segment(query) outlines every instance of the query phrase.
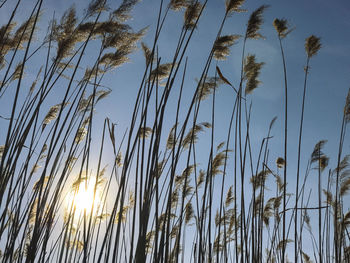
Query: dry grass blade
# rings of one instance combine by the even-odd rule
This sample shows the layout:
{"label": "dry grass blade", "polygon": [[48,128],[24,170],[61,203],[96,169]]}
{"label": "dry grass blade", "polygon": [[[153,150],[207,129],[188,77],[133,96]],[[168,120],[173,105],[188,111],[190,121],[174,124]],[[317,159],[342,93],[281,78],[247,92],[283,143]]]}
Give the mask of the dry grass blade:
{"label": "dry grass blade", "polygon": [[274,125],[275,121],[276,123],[277,117],[276,115],[271,121],[269,127],[270,131]]}
{"label": "dry grass blade", "polygon": [[219,67],[217,66],[216,65],[216,70],[221,80],[224,81],[224,82],[232,87],[234,86],[223,76],[223,75]]}

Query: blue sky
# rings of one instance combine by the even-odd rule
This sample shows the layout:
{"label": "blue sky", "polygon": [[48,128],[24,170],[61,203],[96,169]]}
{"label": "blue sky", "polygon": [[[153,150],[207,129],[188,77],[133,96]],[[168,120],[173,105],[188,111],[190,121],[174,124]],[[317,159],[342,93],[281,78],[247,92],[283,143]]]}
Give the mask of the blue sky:
{"label": "blue sky", "polygon": [[[304,49],[304,39],[313,34],[321,38],[322,47],[317,56],[312,58],[306,98],[304,130],[302,152],[302,173],[315,144],[322,139],[328,139],[324,152],[331,156],[330,167],[335,168],[335,154],[337,150],[343,109],[348,88],[350,88],[350,2],[346,0],[327,1],[323,0],[297,0],[293,1],[269,0],[248,0],[243,8],[248,9],[247,13],[234,14],[227,20],[222,34],[244,34],[247,21],[251,12],[263,4],[271,5],[264,15],[265,22],[261,31],[266,40],[248,40],[247,53],[256,54],[258,60],[266,63],[261,72],[260,79],[263,83],[247,99],[253,102],[251,136],[256,160],[261,140],[266,134],[270,121],[275,116],[279,117],[271,134],[275,137],[270,141],[270,161],[283,155],[283,128],[284,96],[282,63],[276,33],[272,25],[273,18],[283,18],[288,19],[290,26],[296,29],[283,40],[286,55],[289,91],[289,166],[290,176],[288,182],[293,188],[296,162],[298,133],[306,56]],[[117,125],[118,133],[122,135],[129,124],[133,104],[144,69],[144,60],[141,49],[130,56],[130,62],[115,70],[105,78],[104,84],[113,90],[112,94],[97,107],[96,134],[100,132],[99,127],[107,115]],[[209,0],[188,50],[188,71],[186,75],[184,105],[189,102],[196,85],[195,79],[199,78],[225,10],[224,0]],[[149,25],[149,30],[143,41],[151,47],[152,44],[159,4],[159,0],[144,0],[137,5],[132,13],[134,17],[130,22],[135,31]],[[159,42],[159,54],[163,63],[169,62],[183,23],[183,12],[170,12]],[[216,126],[217,142],[225,141],[229,118],[234,98],[233,90],[226,85],[222,85],[217,92]],[[230,57],[225,61],[217,63],[225,77],[237,87],[239,83],[242,40],[232,47]],[[55,12],[55,17],[60,17],[65,9],[74,3],[80,15],[87,1],[45,0],[42,19],[39,25],[41,29],[46,30],[48,20]],[[210,121],[210,102],[204,102],[200,117],[203,120]],[[3,25],[7,21],[9,6],[13,3],[9,3],[0,10],[0,21]],[[35,1],[24,1],[17,17],[20,21],[30,10],[24,7]],[[2,100],[0,104],[0,115],[6,116],[10,105]],[[38,69],[34,63],[27,69],[29,77],[34,77]],[[5,122],[0,119],[0,140],[4,138],[3,129],[7,127]],[[344,154],[350,153],[349,139],[344,146]],[[56,105],[55,96],[64,95],[58,91],[49,99]],[[215,75],[214,62],[209,75]],[[316,185],[316,180],[310,180],[310,186]],[[38,39],[43,36],[40,30],[37,35]]]}
{"label": "blue sky", "polygon": [[[317,135],[312,137],[316,140],[337,136],[335,129],[340,123],[341,113],[348,87],[350,68],[348,61],[350,56],[349,31],[350,20],[347,15],[350,10],[350,3],[344,0],[334,1],[270,1],[265,2],[259,1],[247,1],[244,5],[248,12],[234,15],[226,21],[223,34],[244,34],[245,26],[250,13],[262,4],[271,5],[264,14],[265,22],[262,28],[262,32],[266,40],[249,41],[247,45],[247,53],[256,54],[258,60],[266,63],[262,70],[261,77],[262,84],[252,95],[254,116],[259,130],[264,129],[272,118],[277,115],[279,120],[278,124],[282,124],[283,96],[283,84],[280,52],[275,31],[272,25],[273,18],[286,18],[295,29],[284,41],[284,45],[287,63],[290,105],[289,110],[291,122],[290,134],[293,135],[293,123],[298,123],[300,112],[303,78],[303,69],[306,59],[304,49],[304,39],[312,34],[321,37],[322,48],[317,56],[312,59],[307,98],[305,139],[311,130],[317,131]],[[105,102],[108,107],[98,110],[99,114],[104,113],[117,121],[125,115],[124,107],[135,98],[139,81],[141,77],[144,64],[141,49],[131,56],[131,61],[113,72],[106,80],[106,85],[113,89],[113,93]],[[189,62],[188,85],[193,85],[194,78],[198,78],[203,67],[203,63],[214,39],[224,11],[224,1],[209,1],[189,49]],[[133,18],[130,22],[135,31],[149,25],[149,32],[144,39],[145,44],[151,45],[158,11],[158,1],[140,1],[133,12]],[[159,52],[163,62],[168,62],[172,54],[170,50],[174,47],[181,28],[183,13],[171,11],[160,40]],[[55,12],[55,17],[59,18],[64,10],[74,3],[80,13],[85,7],[86,1],[58,1],[46,0],[43,5],[44,14],[41,22],[40,29],[46,30],[47,21]],[[242,40],[231,49],[231,55],[227,60],[218,64],[227,78],[234,84],[238,86]],[[222,86],[218,92],[218,100],[222,102],[223,112],[229,104],[231,90],[226,86]],[[2,24],[6,21],[6,7],[0,10]],[[20,8],[19,19],[29,12],[29,8]],[[28,5],[28,1],[21,6]],[[35,75],[35,70],[31,73]]]}

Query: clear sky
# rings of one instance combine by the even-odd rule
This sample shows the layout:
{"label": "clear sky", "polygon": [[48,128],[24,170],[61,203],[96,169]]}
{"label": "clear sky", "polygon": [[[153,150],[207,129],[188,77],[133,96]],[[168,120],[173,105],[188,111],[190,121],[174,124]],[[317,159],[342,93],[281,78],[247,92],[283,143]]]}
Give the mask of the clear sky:
{"label": "clear sky", "polygon": [[[274,18],[286,18],[290,26],[296,28],[283,41],[286,57],[289,93],[289,129],[288,146],[289,166],[288,183],[294,190],[294,178],[296,168],[297,146],[306,54],[304,48],[305,38],[313,34],[321,38],[322,47],[316,57],[312,57],[306,98],[304,130],[302,151],[303,157],[301,174],[304,174],[304,169],[316,143],[323,139],[329,140],[323,151],[330,156],[330,168],[334,168],[336,164],[336,155],[339,139],[343,108],[347,92],[350,87],[350,0],[297,0],[293,1],[281,0],[247,0],[243,7],[247,9],[247,13],[235,13],[227,20],[222,34],[237,34],[244,35],[247,21],[251,12],[263,4],[271,5],[264,14],[264,23],[261,32],[266,38],[265,40],[248,40],[247,53],[255,54],[258,60],[266,63],[262,68],[260,78],[262,84],[248,97],[248,101],[253,103],[251,126],[251,138],[253,146],[253,157],[255,161],[261,140],[266,134],[271,119],[276,116],[278,118],[272,132],[273,138],[270,142],[270,161],[283,155],[283,137],[284,93],[282,63],[276,32],[272,24]],[[115,70],[104,79],[103,85],[112,89],[112,94],[97,107],[95,133],[99,134],[101,125],[106,116],[116,123],[119,135],[123,134],[129,124],[135,99],[143,73],[145,63],[141,48],[130,56],[130,62]],[[200,77],[205,62],[225,11],[225,0],[209,0],[187,52],[188,58],[188,71],[186,75],[184,104],[188,103],[196,87],[195,79]],[[150,46],[152,45],[160,0],[145,0],[138,3],[132,13],[133,17],[130,23],[135,31],[149,25],[149,30],[143,41]],[[171,12],[160,37],[158,48],[162,63],[170,62],[183,22],[183,12]],[[232,89],[226,85],[221,85],[217,92],[216,126],[217,142],[225,141],[234,95]],[[88,2],[83,0],[44,0],[42,17],[39,28],[46,31],[48,19],[53,16],[58,17],[74,2],[80,15]],[[217,64],[226,78],[235,86],[239,86],[242,40],[231,48],[231,54],[226,61],[221,61]],[[0,9],[0,23],[5,24],[8,18],[10,7],[15,1],[10,0],[4,7]],[[16,17],[19,21],[28,14],[30,5],[35,1],[24,1]],[[210,105],[209,100],[203,104],[200,119],[210,121]],[[32,64],[26,67],[28,77],[34,79],[38,68],[35,62],[38,58],[34,58]],[[5,99],[0,99],[0,116],[8,116],[10,105]],[[7,122],[0,119],[0,145],[3,144]],[[350,153],[350,141],[346,140],[344,147],[344,154]],[[54,96],[63,96],[58,90],[50,98],[53,105],[57,103]],[[215,75],[215,65],[213,63],[209,75]],[[36,38],[41,39],[44,34],[39,30]],[[317,180],[310,180],[310,186],[316,186]],[[171,105],[175,105],[176,99],[175,91],[175,98]]]}
{"label": "clear sky", "polygon": [[[350,20],[348,16],[350,4],[347,0],[327,1],[322,0],[296,1],[251,1],[244,3],[247,13],[234,14],[226,23],[222,34],[244,34],[246,23],[250,13],[262,4],[270,5],[264,15],[265,22],[261,31],[266,40],[250,40],[247,45],[247,53],[256,54],[258,60],[266,63],[263,68],[260,77],[262,84],[250,97],[253,102],[253,131],[257,132],[259,142],[273,116],[279,117],[274,132],[276,147],[281,137],[283,118],[283,78],[279,48],[275,31],[272,25],[273,18],[286,18],[295,29],[284,41],[289,85],[290,140],[295,142],[300,114],[305,62],[304,39],[312,34],[321,37],[322,48],[316,57],[312,59],[309,79],[305,112],[305,148],[309,153],[319,139],[329,139],[328,147],[337,143],[341,114],[349,84],[350,72],[349,60],[350,52],[349,36]],[[130,62],[117,69],[106,78],[105,85],[112,88],[113,92],[98,109],[98,114],[102,119],[106,115],[122,127],[127,125],[130,112],[126,110],[135,97],[144,67],[144,59],[141,49],[131,56]],[[224,12],[224,1],[210,0],[195,33],[188,52],[189,64],[187,78],[188,92],[193,91],[194,79],[198,78]],[[135,31],[149,25],[149,31],[143,41],[148,45],[152,45],[159,1],[142,1],[134,8],[131,24]],[[171,12],[160,39],[159,53],[164,63],[170,58],[182,25],[183,12]],[[40,25],[40,29],[46,30],[48,18],[54,15],[59,18],[65,9],[74,3],[81,15],[87,1],[59,1],[45,0],[43,6],[43,14]],[[240,61],[242,46],[242,40],[231,49],[231,56],[226,60],[218,64],[224,74],[234,85],[238,85],[240,70]],[[233,92],[226,86],[221,86],[217,94],[218,112],[229,111]],[[26,1],[19,10],[17,17],[20,19],[29,13],[29,2]],[[8,16],[6,7],[11,6],[11,1],[0,10],[0,22],[4,24]],[[35,76],[37,68],[30,67],[27,73]],[[43,32],[39,31],[38,40]]]}

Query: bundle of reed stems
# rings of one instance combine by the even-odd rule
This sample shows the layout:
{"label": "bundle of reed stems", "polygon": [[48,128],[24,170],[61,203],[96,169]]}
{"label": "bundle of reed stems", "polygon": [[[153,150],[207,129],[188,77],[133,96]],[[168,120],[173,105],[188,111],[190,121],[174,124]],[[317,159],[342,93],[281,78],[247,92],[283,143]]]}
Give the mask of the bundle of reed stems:
{"label": "bundle of reed stems", "polygon": [[[284,46],[292,29],[286,19],[275,19],[273,23],[281,56],[281,73],[284,79],[284,124],[281,157],[271,161],[269,144],[276,118],[272,118],[266,134],[258,145],[253,143],[250,126],[254,91],[262,84],[259,79],[264,63],[247,50],[247,43],[263,38],[261,31],[264,13],[268,6],[264,5],[249,13],[246,27],[232,35],[223,34],[227,22],[244,10],[245,0],[227,0],[215,38],[203,64],[196,85],[191,92],[185,91],[190,57],[189,46],[196,33],[208,1],[186,0],[160,1],[153,40],[149,45],[141,41],[148,28],[135,31],[129,24],[131,13],[138,0],[124,0],[116,7],[104,0],[92,0],[80,18],[74,7],[69,8],[58,21],[54,16],[43,39],[36,38],[45,0],[33,0],[30,15],[24,22],[17,24],[15,18],[19,9],[28,4],[18,0],[8,15],[8,22],[0,28],[0,101],[10,107],[6,113],[1,112],[0,163],[0,256],[1,262],[288,262],[287,251],[292,262],[350,262],[349,240],[350,212],[345,200],[350,189],[349,156],[343,153],[347,125],[350,120],[350,92],[346,99],[339,130],[340,134],[336,167],[328,167],[329,158],[323,151],[326,140],[318,141],[309,157],[302,153],[304,115],[311,61],[321,50],[321,39],[313,34],[305,39],[305,71],[299,131],[296,173],[290,169],[288,145],[288,77]],[[103,85],[105,76],[126,62],[137,47],[142,47],[146,64],[132,105],[128,127],[120,128],[106,116],[102,127],[94,125],[99,104],[114,90]],[[168,50],[169,62],[164,62],[159,53],[160,39],[171,12],[181,12],[184,16],[175,50]],[[218,117],[216,93],[219,86],[228,86],[232,92],[231,110],[224,141],[217,144]],[[230,59],[230,47],[238,44],[242,47],[239,72],[240,78],[235,80],[220,68],[220,61]],[[317,205],[310,205],[309,174],[317,173]],[[33,60],[41,63],[34,78],[25,74]],[[291,178],[297,178],[294,191],[287,183]],[[204,107],[209,114],[204,121],[201,112]],[[305,243],[306,238],[312,240],[312,251]],[[7,0],[1,2],[0,8],[6,8]],[[306,170],[302,171],[302,162],[306,161]],[[319,224],[312,225],[310,218]]]}

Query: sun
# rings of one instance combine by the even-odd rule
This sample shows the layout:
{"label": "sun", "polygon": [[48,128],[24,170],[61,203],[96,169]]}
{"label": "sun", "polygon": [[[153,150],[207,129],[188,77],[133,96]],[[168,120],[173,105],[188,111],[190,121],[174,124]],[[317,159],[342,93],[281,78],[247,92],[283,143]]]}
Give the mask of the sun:
{"label": "sun", "polygon": [[90,210],[91,210],[94,204],[94,200],[98,198],[95,198],[94,187],[92,183],[86,184],[85,182],[81,182],[79,186],[78,191],[75,195],[75,200],[74,202],[77,210],[80,210],[88,212]]}
{"label": "sun", "polygon": [[79,178],[73,183],[67,198],[66,212],[70,213],[74,213],[74,218],[80,218],[85,215],[96,215],[101,210],[102,202],[101,198],[100,182],[93,177],[89,178],[83,177]]}

